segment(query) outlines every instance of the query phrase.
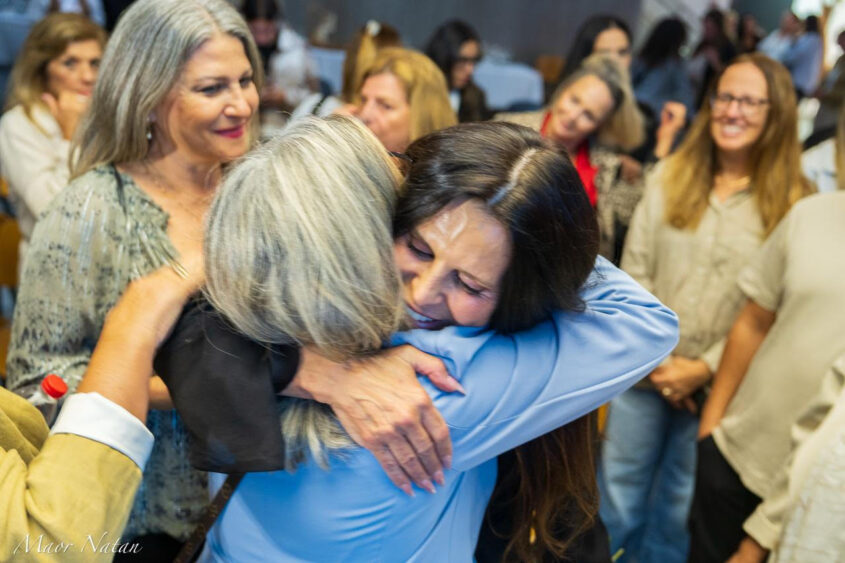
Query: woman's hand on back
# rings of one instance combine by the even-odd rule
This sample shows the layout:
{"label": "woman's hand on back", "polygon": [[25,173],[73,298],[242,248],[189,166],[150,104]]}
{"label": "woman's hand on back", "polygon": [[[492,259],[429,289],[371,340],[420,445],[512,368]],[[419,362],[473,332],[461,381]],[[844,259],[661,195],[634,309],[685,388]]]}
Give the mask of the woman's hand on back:
{"label": "woman's hand on back", "polygon": [[328,360],[309,348],[303,349],[300,367],[294,380],[285,391],[285,395],[310,398],[330,405],[344,428],[355,442],[366,448],[375,456],[393,483],[412,496],[411,480],[430,493],[435,491],[433,482],[443,483],[443,468],[451,466],[452,448],[447,425],[416,377],[417,372],[429,378],[435,386],[447,392],[464,391],[459,383],[448,374],[441,360],[408,345],[385,350],[372,357],[341,364]]}

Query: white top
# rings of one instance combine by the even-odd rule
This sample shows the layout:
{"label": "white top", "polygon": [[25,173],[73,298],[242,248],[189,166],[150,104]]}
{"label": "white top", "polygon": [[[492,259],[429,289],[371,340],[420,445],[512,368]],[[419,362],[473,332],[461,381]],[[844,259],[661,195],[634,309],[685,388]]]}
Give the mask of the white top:
{"label": "white top", "polygon": [[154,438],[152,434],[138,418],[130,414],[127,410],[97,393],[77,393],[66,399],[50,434],[75,434],[104,444],[124,454],[143,470],[152,450]]}
{"label": "white top", "polygon": [[835,139],[831,138],[807,150],[802,153],[801,162],[802,170],[806,177],[816,184],[818,191],[823,193],[828,192],[835,192],[838,188],[838,184],[836,174],[836,152]]}
{"label": "white top", "polygon": [[4,114],[0,120],[0,174],[8,183],[11,203],[17,217],[23,240],[29,239],[37,219],[56,195],[68,184],[70,142],[64,139],[59,125],[47,110],[39,106],[33,108],[31,121],[20,104]]}

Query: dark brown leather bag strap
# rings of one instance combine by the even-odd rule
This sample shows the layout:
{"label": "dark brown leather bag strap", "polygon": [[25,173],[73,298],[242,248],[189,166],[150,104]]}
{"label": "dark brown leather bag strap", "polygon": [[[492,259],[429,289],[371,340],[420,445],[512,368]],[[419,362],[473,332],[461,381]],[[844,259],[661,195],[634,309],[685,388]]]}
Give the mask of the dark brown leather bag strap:
{"label": "dark brown leather bag strap", "polygon": [[242,473],[229,474],[222,486],[218,491],[199,523],[174,559],[173,563],[189,563],[194,560],[200,547],[203,543],[208,532],[215,522],[223,510],[240,482],[244,476],[243,472]]}

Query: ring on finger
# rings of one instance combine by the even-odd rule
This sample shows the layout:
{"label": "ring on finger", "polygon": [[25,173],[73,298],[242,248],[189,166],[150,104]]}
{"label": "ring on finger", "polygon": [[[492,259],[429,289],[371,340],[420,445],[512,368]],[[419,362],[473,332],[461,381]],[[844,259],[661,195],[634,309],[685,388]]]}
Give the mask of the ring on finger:
{"label": "ring on finger", "polygon": [[668,397],[672,395],[672,391],[667,387],[663,387],[665,388],[662,388],[661,393],[664,397]]}

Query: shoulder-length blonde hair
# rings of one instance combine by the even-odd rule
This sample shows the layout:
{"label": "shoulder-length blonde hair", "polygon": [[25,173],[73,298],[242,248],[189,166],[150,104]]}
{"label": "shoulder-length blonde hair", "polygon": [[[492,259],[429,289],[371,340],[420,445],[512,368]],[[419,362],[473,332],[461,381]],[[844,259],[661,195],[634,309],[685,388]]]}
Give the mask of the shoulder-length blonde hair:
{"label": "shoulder-length blonde hair", "polygon": [[23,44],[11,72],[9,93],[5,105],[6,111],[20,104],[28,118],[32,119],[32,110],[35,106],[43,104],[41,97],[47,90],[47,65],[53,60],[61,56],[71,43],[90,40],[96,40],[101,48],[105,48],[107,37],[105,30],[84,16],[71,13],[52,13],[34,25]]}
{"label": "shoulder-length blonde hair", "polygon": [[[767,120],[763,130],[751,151],[751,185],[763,223],[765,236],[769,235],[790,208],[798,199],[815,191],[812,185],[802,174],[800,163],[801,149],[797,134],[797,102],[790,75],[784,66],[762,54],[755,53],[738,56],[727,68],[736,64],[751,63],[765,75],[769,103]],[[668,158],[662,173],[662,178],[666,196],[666,222],[675,227],[695,229],[708,205],[709,196],[717,169],[717,150],[710,131],[712,108],[708,98],[702,106],[685,139],[675,153]],[[719,79],[713,82],[718,89]]]}
{"label": "shoulder-length blonde hair", "polygon": [[[249,153],[227,173],[207,216],[204,249],[208,300],[240,330],[257,341],[315,346],[322,355],[341,361],[377,351],[404,319],[399,276],[393,258],[392,220],[400,175],[376,137],[357,120],[341,117],[320,118],[306,117],[290,125],[276,138]],[[286,444],[285,469],[292,470],[308,456],[326,468],[329,454],[355,445],[338,424],[330,408],[317,402],[286,398],[281,405],[281,428]]]}
{"label": "shoulder-length blonde hair", "polygon": [[410,142],[432,132],[457,124],[457,118],[450,104],[447,84],[444,75],[431,59],[420,52],[405,48],[393,47],[380,50],[373,62],[365,72],[361,84],[369,77],[385,73],[393,74],[404,86],[410,108]]}
{"label": "shoulder-length blonde hair", "polygon": [[342,86],[341,99],[346,103],[353,103],[363,81],[363,76],[374,60],[379,50],[390,47],[401,47],[402,43],[399,32],[393,27],[387,24],[373,20],[370,20],[360,29],[347,49],[345,56],[342,75]]}
{"label": "shoulder-length blonde hair", "polygon": [[[260,89],[263,79],[261,59],[249,29],[240,14],[226,0],[139,0],[127,9],[121,17],[105,52],[91,104],[94,109],[86,114],[74,143],[79,156],[71,176],[76,177],[99,165],[107,163],[127,163],[139,161],[147,155],[150,144],[146,137],[150,116],[178,81],[186,62],[201,45],[217,34],[228,34],[240,40],[251,65],[256,86]],[[258,116],[253,116],[251,130],[256,126]]]}
{"label": "shoulder-length blonde hair", "polygon": [[574,83],[587,76],[594,76],[603,82],[610,92],[614,103],[611,113],[602,121],[595,134],[597,140],[603,145],[627,151],[639,147],[645,141],[645,131],[643,117],[639,110],[634,96],[628,71],[609,55],[596,54],[585,58],[580,67],[557,87],[550,99],[549,108],[553,108],[563,93]]}

